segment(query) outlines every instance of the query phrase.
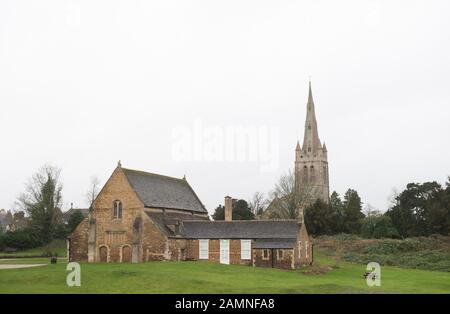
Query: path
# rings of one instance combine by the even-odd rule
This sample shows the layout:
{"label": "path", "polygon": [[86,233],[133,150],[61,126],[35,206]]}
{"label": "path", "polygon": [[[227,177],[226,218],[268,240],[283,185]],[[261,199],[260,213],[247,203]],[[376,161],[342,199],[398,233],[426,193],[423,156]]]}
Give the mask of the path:
{"label": "path", "polygon": [[0,270],[5,269],[12,269],[27,268],[31,267],[44,266],[48,264],[0,264]]}

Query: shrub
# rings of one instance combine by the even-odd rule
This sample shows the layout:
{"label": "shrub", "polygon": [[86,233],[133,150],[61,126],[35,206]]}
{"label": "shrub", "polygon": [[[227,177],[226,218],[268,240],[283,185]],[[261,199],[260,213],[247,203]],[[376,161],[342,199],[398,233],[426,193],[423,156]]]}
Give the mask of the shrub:
{"label": "shrub", "polygon": [[6,246],[4,242],[4,237],[1,233],[0,235],[0,251],[3,251],[4,250]]}
{"label": "shrub", "polygon": [[371,216],[364,218],[361,228],[361,233],[362,237],[369,238],[374,238],[378,239],[383,238],[399,238],[399,234],[393,225],[390,217],[382,215],[384,216]]}
{"label": "shrub", "polygon": [[5,233],[3,237],[4,247],[9,247],[19,249],[25,249],[34,248],[43,245],[42,237],[36,232],[30,229],[23,229],[21,230],[13,231],[9,231]]}

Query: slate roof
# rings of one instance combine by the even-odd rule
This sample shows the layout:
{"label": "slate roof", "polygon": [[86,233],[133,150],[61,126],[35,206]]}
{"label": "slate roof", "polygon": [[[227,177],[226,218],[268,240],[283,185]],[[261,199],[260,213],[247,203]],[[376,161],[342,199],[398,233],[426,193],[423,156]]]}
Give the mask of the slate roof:
{"label": "slate roof", "polygon": [[[168,226],[179,224],[180,226],[182,222],[193,220],[198,220],[202,218],[186,213],[165,213],[167,214],[160,213],[148,212],[146,211],[147,216],[151,218],[156,224],[160,229],[162,231],[168,236],[176,236],[180,237],[181,235],[180,233],[176,233]],[[205,216],[204,220],[208,221],[209,217]]]}
{"label": "slate roof", "polygon": [[153,208],[158,208],[177,209],[188,210],[196,212],[207,213],[206,209],[191,187],[185,179],[180,179],[156,174],[140,171],[122,168],[123,171],[129,182],[140,198],[146,207]]}
{"label": "slate roof", "polygon": [[87,208],[70,208],[69,210],[63,213],[62,214],[63,219],[66,223],[70,219],[71,215],[78,211],[80,211],[83,216],[83,217],[87,217],[88,213],[89,213],[89,209]]}
{"label": "slate roof", "polygon": [[296,239],[299,226],[297,220],[249,220],[245,221],[232,221],[228,222],[222,221],[183,221],[183,225],[179,232],[184,238],[203,239],[288,239]]}
{"label": "slate roof", "polygon": [[[255,240],[252,248],[257,248],[261,249],[268,248],[294,248],[299,227],[297,220],[258,220],[236,221],[227,222],[223,221],[211,221],[206,216],[203,220],[199,220],[200,217],[185,213],[155,213],[146,211],[146,213],[156,224],[161,231],[171,238],[200,239],[251,239]],[[179,226],[177,230],[174,226]]]}
{"label": "slate roof", "polygon": [[257,249],[261,249],[274,248],[274,249],[279,248],[293,248],[296,244],[296,240],[294,239],[256,239],[253,244],[253,248]]}

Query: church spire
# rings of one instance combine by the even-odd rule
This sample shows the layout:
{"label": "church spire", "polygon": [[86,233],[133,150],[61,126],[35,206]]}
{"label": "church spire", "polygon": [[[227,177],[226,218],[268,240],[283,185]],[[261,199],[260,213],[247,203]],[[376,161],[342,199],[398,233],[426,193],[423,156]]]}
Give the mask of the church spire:
{"label": "church spire", "polygon": [[314,106],[313,98],[312,93],[311,84],[311,80],[309,80],[309,89],[308,100],[308,104],[312,104]]}
{"label": "church spire", "polygon": [[315,113],[315,107],[312,94],[311,81],[309,81],[309,89],[307,105],[307,112],[305,124],[304,140],[302,145],[304,153],[313,153],[317,150],[322,148],[318,134],[317,123]]}

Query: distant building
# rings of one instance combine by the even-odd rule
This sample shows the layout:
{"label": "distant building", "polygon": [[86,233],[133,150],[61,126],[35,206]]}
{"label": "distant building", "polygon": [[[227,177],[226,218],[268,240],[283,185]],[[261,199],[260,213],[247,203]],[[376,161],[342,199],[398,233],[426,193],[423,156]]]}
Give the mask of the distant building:
{"label": "distant building", "polygon": [[89,208],[75,208],[73,207],[73,203],[71,203],[71,208],[67,211],[63,213],[62,214],[62,219],[65,224],[67,224],[73,214],[79,211],[83,216],[83,217],[87,217],[89,213]]}
{"label": "distant building", "polygon": [[0,233],[4,233],[8,231],[14,231],[22,229],[28,226],[29,220],[26,216],[25,218],[24,212],[20,211],[13,214],[12,213],[11,211],[7,211],[1,208],[0,213]]}
{"label": "distant building", "polygon": [[305,192],[310,204],[316,200],[317,198],[329,203],[329,176],[327,154],[327,149],[325,143],[321,144],[318,133],[318,127],[316,119],[315,110],[311,87],[311,82],[309,82],[309,91],[307,105],[307,111],[305,123],[303,145],[297,141],[295,156],[295,178],[296,186],[300,194]]}

